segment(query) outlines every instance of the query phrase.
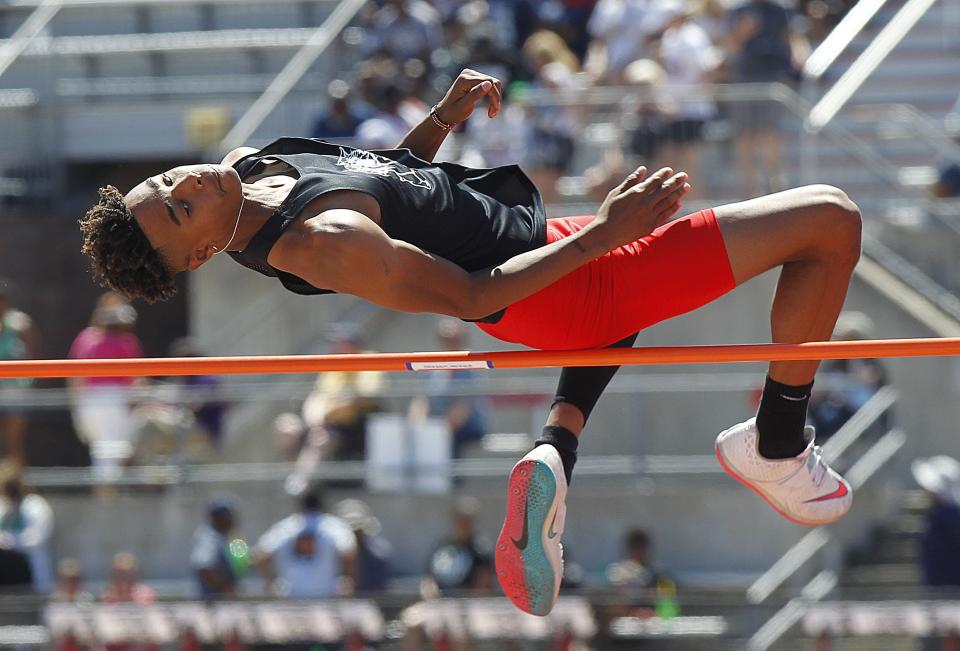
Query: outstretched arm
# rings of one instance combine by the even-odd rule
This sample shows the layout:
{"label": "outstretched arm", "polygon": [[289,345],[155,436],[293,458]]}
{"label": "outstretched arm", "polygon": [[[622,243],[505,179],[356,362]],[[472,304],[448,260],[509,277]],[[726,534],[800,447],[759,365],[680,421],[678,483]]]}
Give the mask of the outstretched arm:
{"label": "outstretched arm", "polygon": [[[455,125],[469,118],[480,98],[489,97],[488,117],[493,118],[499,113],[502,101],[502,83],[494,77],[466,68],[460,74],[441,101],[437,105],[437,118],[446,124]],[[449,131],[435,123],[431,116],[427,116],[421,123],[412,129],[398,145],[398,148],[408,148],[415,155],[424,160],[432,162]]]}
{"label": "outstretched arm", "polygon": [[645,236],[676,212],[681,198],[689,189],[685,173],[675,174],[666,167],[644,181],[645,168],[640,168],[609,194],[593,223],[572,236],[516,256],[497,266],[471,273],[451,262],[405,242],[390,238],[377,224],[360,213],[350,210],[330,210],[297,226],[297,230],[280,239],[269,255],[269,264],[298,276],[315,286],[355,295],[391,309],[409,312],[432,312],[473,320],[480,319],[540,290],[582,265],[612,249]]}

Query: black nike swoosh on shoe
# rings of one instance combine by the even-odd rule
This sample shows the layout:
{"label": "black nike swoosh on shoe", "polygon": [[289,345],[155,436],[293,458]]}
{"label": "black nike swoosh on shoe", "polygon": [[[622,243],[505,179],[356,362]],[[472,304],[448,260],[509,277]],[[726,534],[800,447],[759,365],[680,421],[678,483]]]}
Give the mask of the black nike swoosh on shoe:
{"label": "black nike swoosh on shoe", "polygon": [[511,536],[511,540],[518,549],[524,551],[528,544],[528,503],[525,502],[524,506],[523,523],[522,536],[518,539],[513,539]]}

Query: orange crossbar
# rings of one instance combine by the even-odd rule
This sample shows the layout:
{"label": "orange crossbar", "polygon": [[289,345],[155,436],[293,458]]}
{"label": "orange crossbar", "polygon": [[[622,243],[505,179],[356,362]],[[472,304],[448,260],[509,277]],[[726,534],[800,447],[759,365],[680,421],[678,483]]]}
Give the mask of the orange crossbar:
{"label": "orange crossbar", "polygon": [[766,344],[621,348],[565,351],[535,351],[382,353],[343,355],[166,358],[107,360],[37,360],[0,362],[0,378],[55,378],[121,376],[131,377],[146,376],[309,373],[337,371],[384,371],[429,370],[452,368],[521,368],[544,367],[721,363],[803,360],[960,355],[960,337],[916,339],[817,342],[795,344]]}

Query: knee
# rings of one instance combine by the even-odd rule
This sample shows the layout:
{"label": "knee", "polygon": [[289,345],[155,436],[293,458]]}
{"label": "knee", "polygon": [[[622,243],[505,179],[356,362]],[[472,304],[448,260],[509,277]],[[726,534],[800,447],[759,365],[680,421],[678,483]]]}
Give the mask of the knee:
{"label": "knee", "polygon": [[862,225],[860,209],[843,190],[829,185],[816,185],[809,188],[815,195],[814,200],[817,207],[817,225],[822,235],[821,240],[830,253],[834,260],[855,264],[860,257]]}

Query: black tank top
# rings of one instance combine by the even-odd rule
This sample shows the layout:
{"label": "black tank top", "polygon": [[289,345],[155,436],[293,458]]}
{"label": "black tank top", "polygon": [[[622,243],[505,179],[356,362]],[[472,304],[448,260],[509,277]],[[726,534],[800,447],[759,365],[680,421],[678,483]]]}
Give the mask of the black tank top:
{"label": "black tank top", "polygon": [[290,223],[296,219],[308,203],[325,193],[340,190],[353,190],[372,195],[380,204],[382,229],[392,238],[407,242],[449,260],[470,272],[497,265],[516,255],[546,245],[546,218],[541,198],[535,186],[517,166],[482,169],[472,169],[449,163],[429,163],[416,157],[407,149],[366,151],[305,138],[282,138],[233,164],[242,179],[263,170],[263,159],[277,160],[290,166],[299,176],[288,197],[254,236],[243,251],[230,254],[234,260],[262,274],[278,278],[287,290],[300,294],[334,293],[330,290],[315,287],[297,276],[269,266],[266,256]]}

